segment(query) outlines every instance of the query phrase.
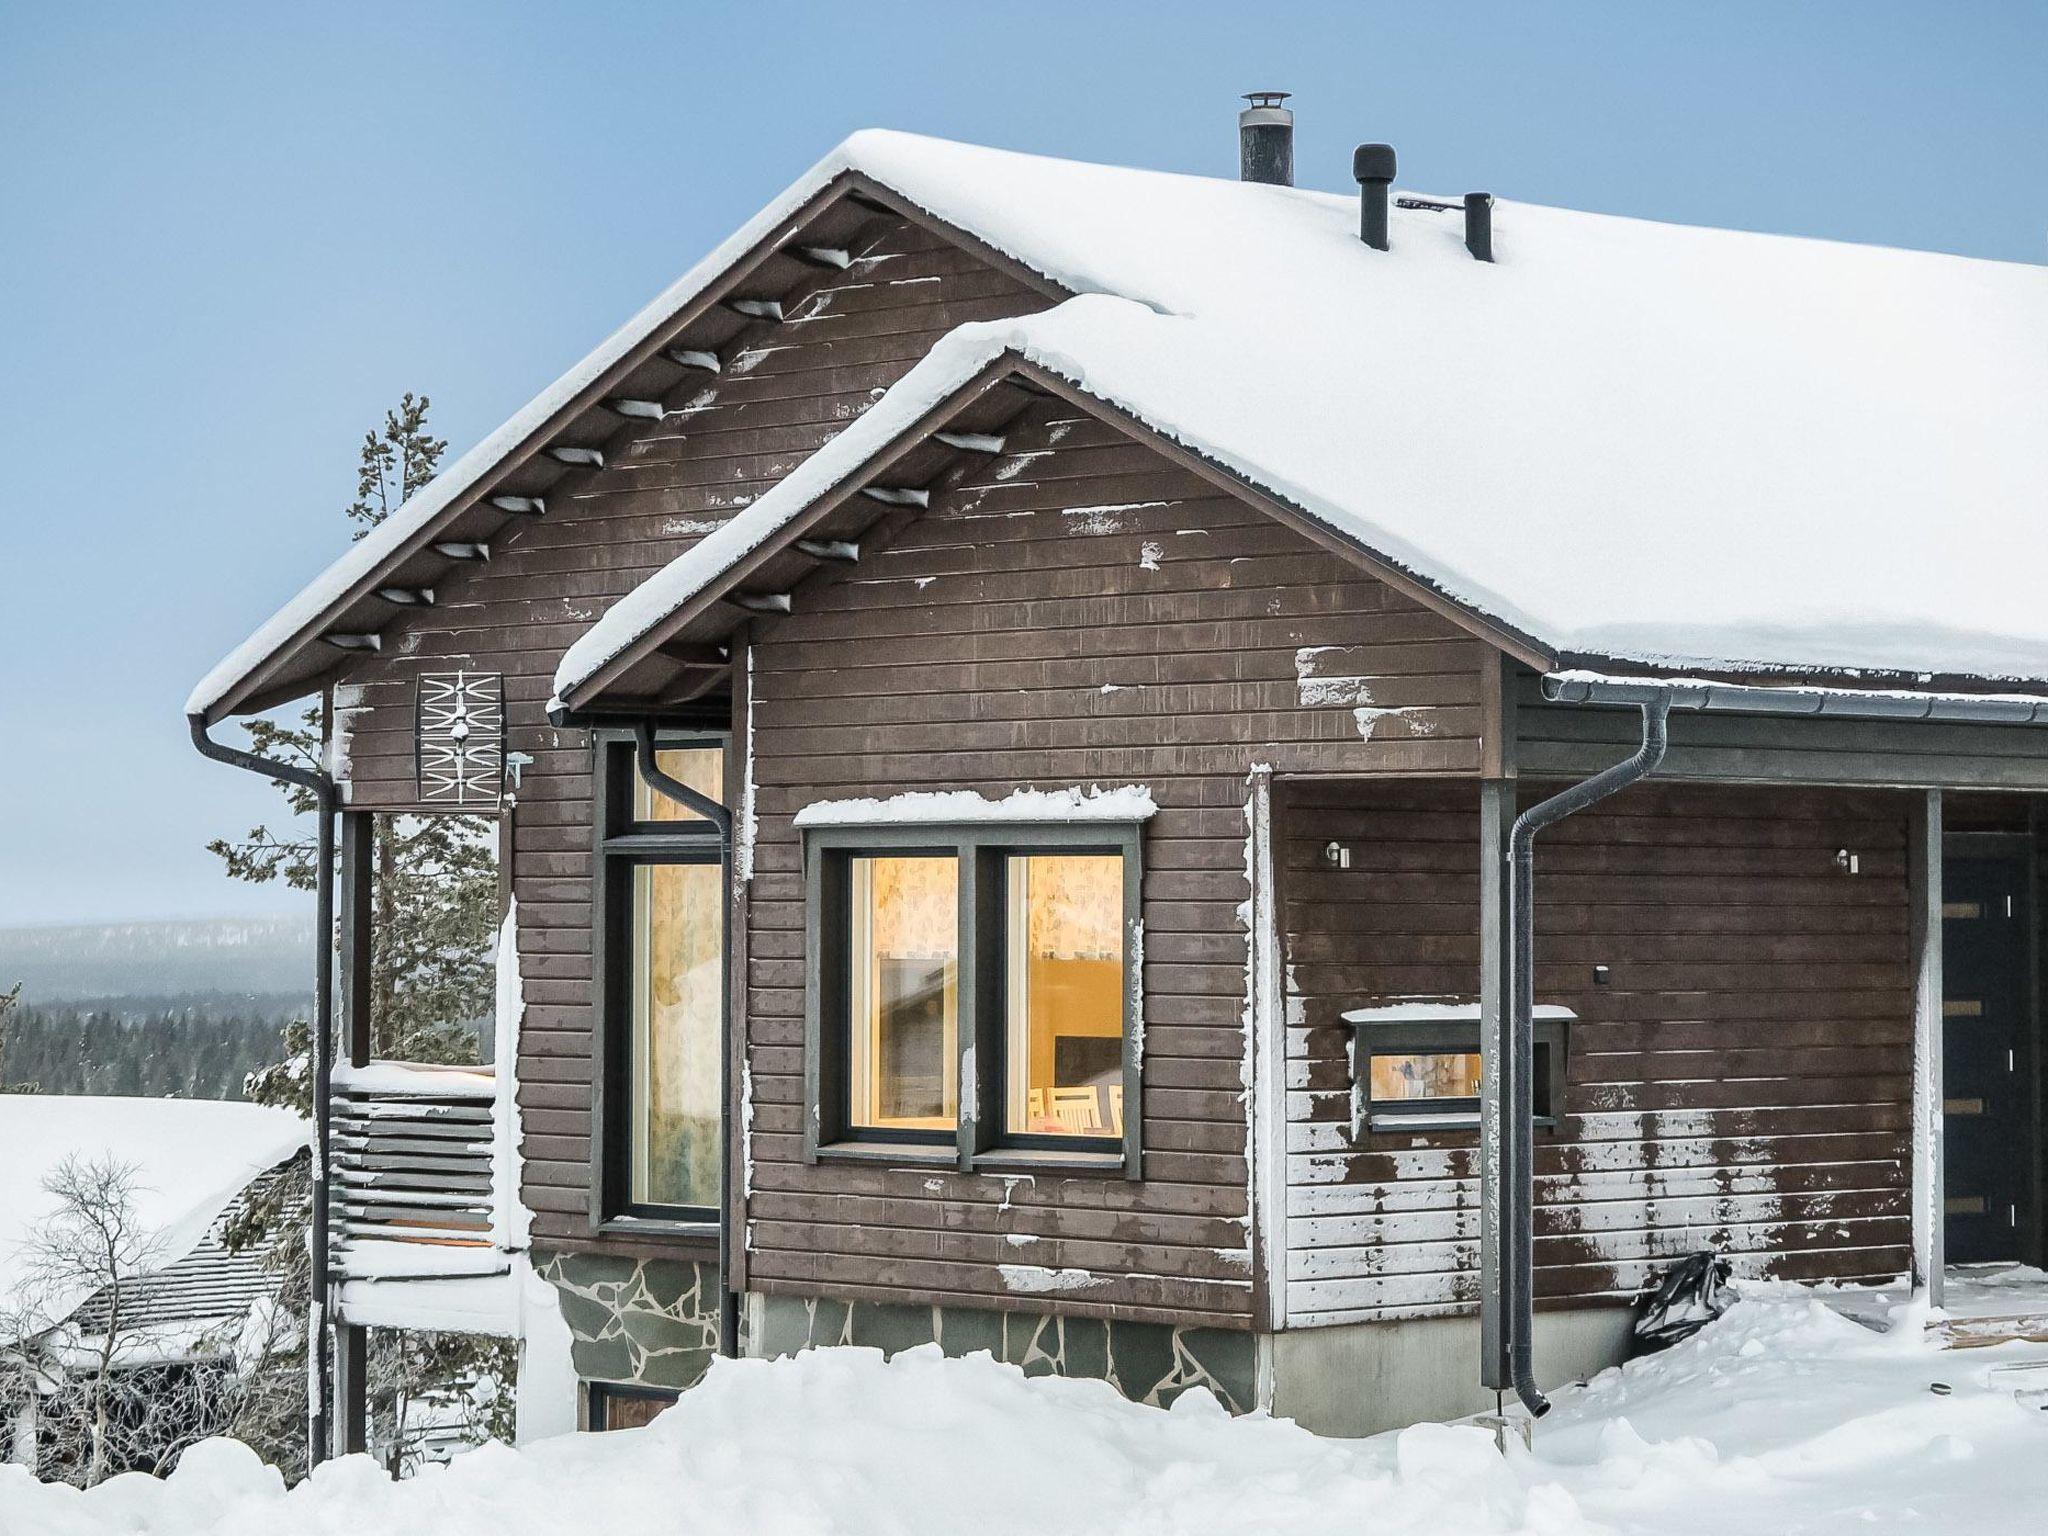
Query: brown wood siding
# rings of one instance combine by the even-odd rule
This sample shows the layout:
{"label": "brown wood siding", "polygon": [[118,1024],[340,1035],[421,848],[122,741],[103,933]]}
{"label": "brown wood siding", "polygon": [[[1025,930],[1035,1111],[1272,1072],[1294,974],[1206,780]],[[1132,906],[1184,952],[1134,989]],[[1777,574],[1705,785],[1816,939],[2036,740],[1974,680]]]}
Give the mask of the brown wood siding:
{"label": "brown wood siding", "polygon": [[[748,997],[753,1150],[746,1242],[750,1289],[1251,1325],[1245,1120],[1247,774],[1261,762],[1280,772],[1473,774],[1478,761],[1480,646],[1440,618],[1103,422],[1049,402],[1009,430],[1004,449],[841,579],[808,592],[797,615],[759,627],[753,654],[754,764],[759,821],[750,898]],[[1144,833],[1144,1180],[803,1162],[804,908],[798,809],[817,800],[963,787],[1000,797],[1016,787],[1145,784],[1161,808]],[[1084,1284],[1043,1296],[1002,1266],[1088,1271]]]}
{"label": "brown wood siding", "polygon": [[508,749],[531,754],[515,815],[514,863],[526,1012],[521,1034],[520,1097],[525,1119],[525,1197],[535,1212],[535,1240],[558,1247],[603,1248],[588,1230],[592,1045],[590,751],[587,733],[549,727],[544,711],[559,654],[609,604],[744,506],[861,413],[946,331],[963,322],[1029,312],[1047,301],[932,233],[900,223],[860,252],[847,271],[824,272],[786,307],[791,318],[730,360],[726,373],[672,397],[666,421],[644,424],[604,470],[573,477],[551,494],[546,518],[517,525],[494,543],[491,562],[442,587],[438,605],[392,625],[382,655],[353,670],[340,688],[348,714],[348,787],[354,806],[405,806],[414,800],[413,693],[418,672],[463,667],[506,674]]}
{"label": "brown wood siding", "polygon": [[[1879,792],[1640,787],[1545,834],[1538,848],[1538,999],[1574,1008],[1564,1122],[1538,1137],[1537,1290],[1548,1301],[1629,1295],[1670,1258],[1711,1246],[1730,1251],[1745,1271],[1792,1278],[1878,1278],[1904,1269],[1909,1247],[1911,996],[1903,796]],[[1477,786],[1282,784],[1275,837],[1283,890],[1289,1049],[1289,1320],[1294,1326],[1461,1310],[1476,1300],[1479,1233],[1476,1132],[1353,1136],[1342,1010],[1367,1000],[1418,994],[1476,995],[1478,980]],[[1352,847],[1352,867],[1337,872],[1320,857],[1332,838]],[[1861,855],[1857,876],[1836,866],[1842,848]],[[1609,984],[1593,984],[1594,965],[1610,966]]]}

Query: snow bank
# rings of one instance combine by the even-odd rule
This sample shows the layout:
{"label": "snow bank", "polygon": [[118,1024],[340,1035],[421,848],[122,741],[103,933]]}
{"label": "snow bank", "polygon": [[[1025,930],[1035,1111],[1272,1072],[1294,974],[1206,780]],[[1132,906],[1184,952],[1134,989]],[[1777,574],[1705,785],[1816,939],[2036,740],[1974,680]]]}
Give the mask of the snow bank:
{"label": "snow bank", "polygon": [[1072,1530],[1106,1533],[1356,1532],[1362,1536],[1510,1532],[1556,1536],[1917,1529],[1989,1536],[2037,1530],[2048,1491],[2041,1411],[2014,1398],[2014,1368],[2032,1361],[2048,1373],[2048,1348],[2015,1345],[1944,1354],[1920,1342],[1917,1316],[1890,1335],[1871,1332],[1804,1298],[1742,1301],[1710,1330],[1667,1353],[1562,1393],[1528,1451],[1469,1426],[1426,1425],[1360,1442],[1330,1441],[1261,1415],[1232,1420],[1200,1390],[1164,1410],[1133,1406],[1101,1383],[1035,1378],[981,1355],[948,1362],[929,1346],[885,1362],[873,1350],[818,1350],[782,1362],[716,1362],[706,1382],[644,1430],[483,1449],[397,1485],[361,1456],[332,1464],[291,1492],[245,1448],[217,1440],[192,1450],[167,1482],[128,1477],[86,1494],[34,1483],[21,1468],[0,1467],[0,1531],[63,1536],[273,1536],[278,1532],[430,1531],[439,1536],[559,1536],[565,1531],[625,1529],[772,1536],[1006,1536]]}
{"label": "snow bank", "polygon": [[[153,1234],[152,1268],[173,1264],[195,1249],[216,1218],[253,1178],[287,1159],[309,1142],[308,1124],[287,1111],[243,1103],[201,1100],[23,1094],[0,1097],[0,1315],[22,1296],[28,1259],[25,1247],[59,1204],[43,1187],[45,1179],[69,1155],[133,1166],[136,1219],[141,1230]],[[74,1287],[36,1299],[39,1327],[59,1322],[88,1297],[89,1288]]]}
{"label": "snow bank", "polygon": [[124,1480],[84,1496],[31,1483],[19,1469],[0,1468],[0,1527],[60,1536],[271,1536],[284,1531],[432,1530],[439,1536],[559,1536],[566,1531],[647,1530],[787,1536],[940,1533],[1181,1532],[1340,1529],[1379,1532],[1502,1532],[1559,1527],[1538,1515],[1555,1500],[1523,1489],[1479,1430],[1428,1426],[1371,1445],[1324,1441],[1281,1421],[1232,1421],[1205,1392],[1187,1394],[1170,1412],[1129,1405],[1103,1383],[1036,1379],[982,1357],[947,1362],[930,1346],[884,1363],[875,1350],[818,1350],[784,1362],[717,1362],[706,1382],[644,1430],[542,1441],[519,1452],[490,1447],[396,1485],[364,1457],[333,1464],[288,1495],[250,1453],[222,1441],[200,1447],[166,1483]]}

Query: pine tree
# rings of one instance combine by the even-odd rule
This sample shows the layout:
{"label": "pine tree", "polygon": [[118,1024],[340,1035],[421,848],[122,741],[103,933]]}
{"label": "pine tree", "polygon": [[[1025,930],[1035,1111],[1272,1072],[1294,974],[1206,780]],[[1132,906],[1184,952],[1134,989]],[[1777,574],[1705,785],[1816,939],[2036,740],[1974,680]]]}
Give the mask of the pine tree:
{"label": "pine tree", "polygon": [[[371,1054],[376,1058],[425,1063],[473,1063],[479,1060],[479,1027],[491,1010],[498,882],[491,821],[475,816],[424,817],[379,813],[372,822]],[[488,1377],[509,1381],[513,1364],[509,1346],[491,1339],[378,1336],[372,1338],[373,1420],[393,1434],[400,1404],[456,1382]],[[360,539],[431,481],[447,444],[427,431],[428,398],[408,393],[360,446],[356,499],[344,510]],[[311,1287],[305,1237],[310,1218],[310,1169],[274,1182],[265,1199],[252,1204],[230,1239],[232,1246],[264,1245],[282,1288],[302,1312]],[[217,839],[207,845],[234,879],[312,890],[317,866],[316,842],[307,834],[258,826],[240,840]],[[312,1114],[311,1025],[299,1019],[287,1027],[284,1060],[249,1077],[249,1099]],[[318,767],[322,751],[322,711],[313,706],[289,726],[259,720],[247,723],[252,749],[273,760]],[[296,823],[316,809],[314,796],[297,786],[280,786]],[[282,1465],[281,1444],[258,1447]],[[277,1416],[279,1433],[291,1433],[289,1414]],[[280,1369],[295,1368],[288,1355],[280,1355]]]}

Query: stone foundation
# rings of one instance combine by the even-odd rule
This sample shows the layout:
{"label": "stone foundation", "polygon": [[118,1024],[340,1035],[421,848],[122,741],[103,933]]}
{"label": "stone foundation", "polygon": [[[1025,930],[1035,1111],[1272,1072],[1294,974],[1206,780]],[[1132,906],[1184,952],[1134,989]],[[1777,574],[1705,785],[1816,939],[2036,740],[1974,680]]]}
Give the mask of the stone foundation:
{"label": "stone foundation", "polygon": [[717,1348],[716,1276],[714,1266],[651,1259],[535,1251],[536,1271],[554,1286],[572,1339],[572,1362],[582,1380],[677,1391],[693,1386],[703,1375]]}
{"label": "stone foundation", "polygon": [[1256,1401],[1256,1347],[1249,1332],[935,1306],[912,1306],[755,1294],[748,1298],[748,1354],[778,1358],[808,1347],[847,1345],[875,1346],[887,1353],[934,1342],[950,1357],[984,1350],[1032,1375],[1054,1375],[1105,1380],[1134,1401],[1163,1407],[1190,1387],[1205,1386],[1231,1411],[1244,1411]]}

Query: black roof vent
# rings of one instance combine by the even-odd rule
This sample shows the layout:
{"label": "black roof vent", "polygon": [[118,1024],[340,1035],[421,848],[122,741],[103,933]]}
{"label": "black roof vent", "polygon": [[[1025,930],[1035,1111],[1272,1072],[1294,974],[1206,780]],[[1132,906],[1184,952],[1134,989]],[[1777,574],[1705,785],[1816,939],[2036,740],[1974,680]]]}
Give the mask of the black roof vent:
{"label": "black roof vent", "polygon": [[1293,113],[1283,105],[1291,93],[1280,91],[1249,92],[1243,99],[1249,104],[1240,114],[1241,181],[1288,186],[1293,186]]}
{"label": "black roof vent", "polygon": [[1466,193],[1463,201],[1465,220],[1465,243],[1470,254],[1481,262],[1493,262],[1492,219],[1494,199],[1489,192]]}
{"label": "black roof vent", "polygon": [[1372,143],[1358,146],[1354,153],[1353,174],[1361,189],[1361,239],[1370,247],[1384,251],[1390,247],[1388,215],[1389,190],[1397,172],[1395,149],[1390,144]]}

